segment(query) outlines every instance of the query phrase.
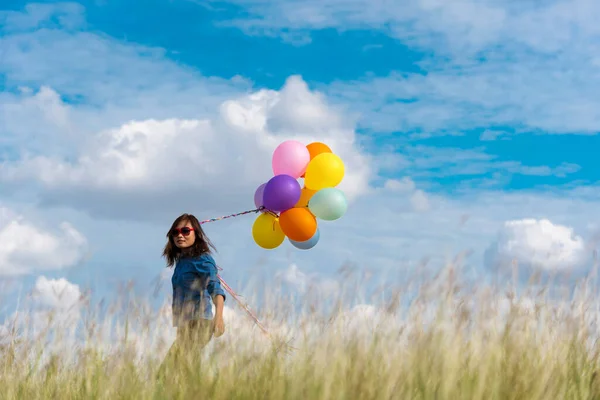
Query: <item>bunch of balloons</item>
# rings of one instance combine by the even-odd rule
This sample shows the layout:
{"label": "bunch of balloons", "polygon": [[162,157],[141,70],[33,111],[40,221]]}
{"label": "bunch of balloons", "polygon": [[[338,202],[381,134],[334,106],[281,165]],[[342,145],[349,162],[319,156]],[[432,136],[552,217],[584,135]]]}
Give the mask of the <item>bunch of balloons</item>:
{"label": "bunch of balloons", "polygon": [[[320,236],[317,219],[329,221],[337,220],[344,215],[348,207],[345,195],[342,191],[336,188],[342,181],[345,173],[345,167],[340,157],[333,153],[327,145],[317,142],[306,145],[294,140],[289,140],[280,144],[275,150],[272,157],[272,167],[274,175],[269,181],[260,185],[255,192],[254,201],[257,208],[262,208],[262,212],[255,221],[252,228],[253,239],[261,248],[272,249],[279,247],[287,236],[291,244],[297,248],[305,250],[311,249],[318,243]],[[299,180],[303,178],[303,185]]]}

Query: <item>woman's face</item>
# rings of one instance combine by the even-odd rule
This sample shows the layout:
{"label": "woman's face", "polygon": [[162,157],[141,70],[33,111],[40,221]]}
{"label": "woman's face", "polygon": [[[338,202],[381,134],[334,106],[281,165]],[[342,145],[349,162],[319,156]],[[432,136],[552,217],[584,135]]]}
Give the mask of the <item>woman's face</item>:
{"label": "woman's face", "polygon": [[179,223],[175,228],[173,234],[172,232],[174,242],[177,247],[181,249],[187,248],[191,246],[195,243],[195,239],[196,235],[189,221],[184,220]]}

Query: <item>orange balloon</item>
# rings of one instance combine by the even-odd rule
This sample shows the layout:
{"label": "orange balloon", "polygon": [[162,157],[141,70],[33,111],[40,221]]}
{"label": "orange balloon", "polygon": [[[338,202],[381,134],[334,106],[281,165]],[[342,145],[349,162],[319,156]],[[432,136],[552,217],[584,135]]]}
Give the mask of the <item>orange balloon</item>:
{"label": "orange balloon", "polygon": [[317,229],[317,218],[306,208],[292,208],[281,213],[279,220],[280,227],[285,235],[290,239],[299,242],[306,241],[313,237]]}
{"label": "orange balloon", "polygon": [[301,195],[300,198],[296,204],[295,207],[308,207],[308,204],[310,199],[316,192],[316,191],[303,187],[301,191]]}
{"label": "orange balloon", "polygon": [[322,153],[331,153],[332,151],[328,146],[323,143],[319,142],[314,142],[312,143],[311,143],[306,146],[309,151],[310,157],[311,160],[318,155]]}
{"label": "orange balloon", "polygon": [[[314,142],[312,143],[311,143],[306,146],[309,152],[310,156],[310,160],[311,160],[318,155],[322,153],[332,153],[332,151],[326,144],[319,142]],[[304,178],[306,174],[302,174],[301,178]]]}

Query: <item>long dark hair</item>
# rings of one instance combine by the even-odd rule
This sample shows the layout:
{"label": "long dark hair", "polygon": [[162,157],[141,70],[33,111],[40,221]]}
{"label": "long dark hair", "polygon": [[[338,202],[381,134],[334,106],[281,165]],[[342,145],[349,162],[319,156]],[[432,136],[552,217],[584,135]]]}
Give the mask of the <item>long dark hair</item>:
{"label": "long dark hair", "polygon": [[[216,249],[203,230],[197,218],[191,214],[182,214],[174,221],[166,236],[168,240],[162,255],[167,260],[167,267],[172,267],[178,259],[183,256],[190,257],[196,257],[206,253],[211,253],[210,247],[211,248],[216,251]],[[188,248],[182,250],[175,245],[173,236],[171,235],[171,231],[179,225],[182,221],[189,222],[194,229],[195,241],[193,245]]]}

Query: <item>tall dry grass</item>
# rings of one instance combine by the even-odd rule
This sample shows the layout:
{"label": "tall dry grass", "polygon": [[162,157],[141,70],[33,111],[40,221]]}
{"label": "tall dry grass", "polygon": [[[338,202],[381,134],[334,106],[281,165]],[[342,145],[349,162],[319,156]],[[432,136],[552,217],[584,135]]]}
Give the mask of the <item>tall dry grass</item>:
{"label": "tall dry grass", "polygon": [[[304,309],[298,310],[294,301],[280,293],[271,293],[260,317],[272,332],[273,338],[264,337],[230,300],[225,314],[227,332],[223,337],[213,340],[201,355],[188,353],[185,361],[169,370],[162,379],[157,378],[157,369],[174,336],[167,306],[155,313],[145,302],[130,301],[103,314],[89,304],[85,309],[63,310],[48,320],[49,314],[35,314],[31,320],[14,320],[0,332],[0,399],[434,399],[600,399],[599,362],[597,340],[599,307],[594,294],[583,285],[568,299],[549,298],[546,291],[539,289],[517,295],[512,287],[461,286],[452,274],[411,288],[407,287],[374,296],[382,301],[348,303],[358,287],[352,286],[338,294],[341,301],[312,292],[303,299]],[[113,318],[115,310],[127,310],[125,317]]]}

